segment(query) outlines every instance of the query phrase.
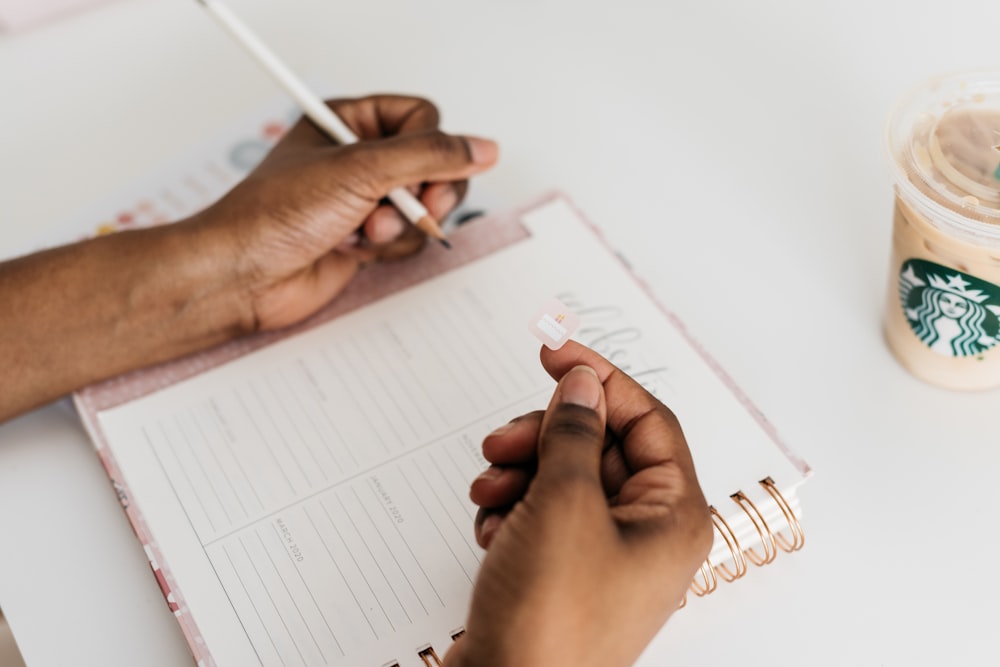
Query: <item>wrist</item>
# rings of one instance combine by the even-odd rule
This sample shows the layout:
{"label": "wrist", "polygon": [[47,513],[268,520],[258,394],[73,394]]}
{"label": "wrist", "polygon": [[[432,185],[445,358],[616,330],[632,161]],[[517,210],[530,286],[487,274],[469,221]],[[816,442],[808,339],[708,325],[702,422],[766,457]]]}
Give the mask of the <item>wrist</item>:
{"label": "wrist", "polygon": [[189,354],[252,331],[253,321],[238,272],[232,269],[235,250],[209,229],[185,220],[175,225],[125,232],[28,256],[0,264],[0,311],[6,314],[0,337],[0,364],[6,384],[16,389],[0,403],[0,420],[107,377]]}
{"label": "wrist", "polygon": [[174,326],[175,338],[172,342],[181,347],[190,347],[192,351],[254,332],[256,324],[249,294],[252,279],[248,275],[237,244],[227,228],[208,224],[197,216],[166,226],[149,230],[151,237],[143,240],[143,251],[150,259],[146,280],[138,280],[136,293],[132,297],[165,326]]}
{"label": "wrist", "polygon": [[253,331],[253,318],[247,307],[241,280],[232,258],[235,251],[221,232],[192,218],[167,225],[116,234],[93,241],[85,252],[84,265],[92,266],[92,282],[101,286],[96,296],[81,295],[82,299],[90,301],[94,313],[89,324],[92,331],[103,331],[109,347],[115,351],[115,360],[102,360],[94,371],[102,375],[115,374],[184,356],[230,340]]}

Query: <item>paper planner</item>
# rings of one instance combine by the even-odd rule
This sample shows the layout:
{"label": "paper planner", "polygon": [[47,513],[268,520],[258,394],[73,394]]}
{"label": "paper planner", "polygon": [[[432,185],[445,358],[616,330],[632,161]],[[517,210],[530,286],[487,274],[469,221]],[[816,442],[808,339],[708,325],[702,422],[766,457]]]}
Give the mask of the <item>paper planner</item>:
{"label": "paper planner", "polygon": [[[100,411],[82,395],[79,405],[139,534],[146,544],[200,665],[433,665],[461,630],[482,552],[474,542],[468,484],[488,465],[479,452],[483,436],[512,417],[546,405],[555,384],[539,366],[537,341],[527,333],[527,318],[537,305],[556,295],[582,318],[576,339],[596,349],[639,380],[677,413],[689,442],[706,496],[718,509],[716,543],[694,591],[707,592],[721,578],[747,571],[747,552],[773,559],[776,542],[798,547],[795,489],[811,471],[787,450],[734,387],[656,302],[565,199],[555,196],[510,220],[481,221],[460,230],[469,239],[490,234],[497,225],[519,227],[524,233],[495,251],[142,397]],[[784,508],[758,480],[773,479]],[[728,500],[739,489],[753,510]]]}

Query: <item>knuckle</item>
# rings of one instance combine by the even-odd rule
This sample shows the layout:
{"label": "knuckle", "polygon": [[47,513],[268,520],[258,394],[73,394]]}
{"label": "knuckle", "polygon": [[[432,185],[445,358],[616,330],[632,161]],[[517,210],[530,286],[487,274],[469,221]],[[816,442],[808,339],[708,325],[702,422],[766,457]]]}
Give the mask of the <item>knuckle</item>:
{"label": "knuckle", "polygon": [[597,416],[590,410],[577,406],[564,405],[559,408],[551,419],[543,436],[545,440],[560,439],[583,439],[601,443],[603,448],[604,430],[599,428]]}
{"label": "knuckle", "polygon": [[674,489],[675,499],[671,504],[674,509],[672,513],[675,527],[689,545],[693,554],[697,554],[703,559],[707,556],[713,544],[715,529],[710,508],[698,483],[691,471],[684,470],[682,466],[671,466],[674,468],[670,486]]}
{"label": "knuckle", "polygon": [[332,110],[339,118],[350,126],[353,126],[358,111],[366,102],[366,98],[329,98],[324,100],[325,105]]}
{"label": "knuckle", "polygon": [[701,555],[701,559],[707,557],[712,547],[714,539],[714,525],[707,505],[702,498],[701,503],[692,503],[689,511],[690,519],[688,523],[688,540],[695,552]]}
{"label": "knuckle", "polygon": [[680,422],[675,413],[668,407],[662,404],[660,404],[655,410],[654,412],[665,428],[676,433],[682,433],[682,430]]}
{"label": "knuckle", "polygon": [[670,425],[679,427],[679,421],[674,411],[663,403],[659,403],[656,409],[662,419]]}
{"label": "knuckle", "polygon": [[664,438],[668,440],[673,440],[679,437],[683,440],[683,431],[679,421],[674,412],[660,402],[648,409],[632,417],[622,425],[618,435],[624,439],[628,439],[636,433],[642,433],[646,438],[653,434],[657,438]]}
{"label": "knuckle", "polygon": [[439,159],[444,162],[471,162],[471,156],[468,147],[462,139],[452,136],[440,131],[434,131],[427,134],[426,140],[428,150]]}
{"label": "knuckle", "polygon": [[419,97],[414,97],[417,107],[417,111],[421,114],[433,119],[435,124],[437,123],[440,117],[439,109],[436,104],[427,98]]}
{"label": "knuckle", "polygon": [[348,106],[352,106],[358,103],[360,100],[338,97],[340,98],[328,98],[324,100],[325,104],[333,110],[337,112],[344,111]]}
{"label": "knuckle", "polygon": [[377,199],[383,196],[388,188],[384,185],[385,177],[379,157],[376,152],[370,150],[363,141],[340,148],[343,167],[339,185],[346,191],[365,200]]}

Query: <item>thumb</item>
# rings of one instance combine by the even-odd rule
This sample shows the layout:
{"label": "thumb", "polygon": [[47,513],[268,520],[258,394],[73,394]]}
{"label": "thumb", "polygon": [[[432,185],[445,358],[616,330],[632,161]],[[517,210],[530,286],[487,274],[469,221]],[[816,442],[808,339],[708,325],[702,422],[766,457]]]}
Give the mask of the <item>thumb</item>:
{"label": "thumb", "polygon": [[573,368],[561,378],[543,418],[539,436],[538,470],[536,476],[537,484],[561,486],[571,482],[590,489],[601,502],[605,502],[600,475],[601,458],[604,444],[606,416],[606,404],[603,386],[596,372],[588,366],[581,365]]}
{"label": "thumb", "polygon": [[340,149],[351,162],[351,171],[363,179],[362,186],[369,190],[364,194],[374,198],[380,198],[396,187],[431,181],[452,181],[465,179],[492,167],[498,159],[497,143],[487,139],[451,135],[435,130],[404,134],[384,139],[364,141]]}

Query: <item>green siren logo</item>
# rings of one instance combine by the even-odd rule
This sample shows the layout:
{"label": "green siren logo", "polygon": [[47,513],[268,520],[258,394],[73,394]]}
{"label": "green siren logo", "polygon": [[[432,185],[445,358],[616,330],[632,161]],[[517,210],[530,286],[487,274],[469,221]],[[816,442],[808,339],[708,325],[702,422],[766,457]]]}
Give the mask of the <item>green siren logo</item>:
{"label": "green siren logo", "polygon": [[980,355],[1000,342],[1000,287],[959,271],[924,260],[912,259],[903,263],[899,279],[899,292],[904,313],[914,333],[933,351],[944,356],[960,357]]}

